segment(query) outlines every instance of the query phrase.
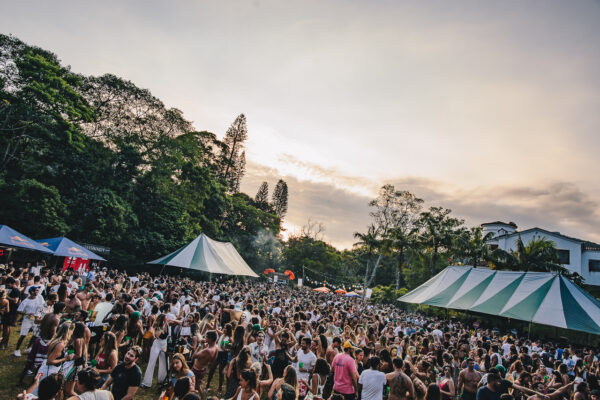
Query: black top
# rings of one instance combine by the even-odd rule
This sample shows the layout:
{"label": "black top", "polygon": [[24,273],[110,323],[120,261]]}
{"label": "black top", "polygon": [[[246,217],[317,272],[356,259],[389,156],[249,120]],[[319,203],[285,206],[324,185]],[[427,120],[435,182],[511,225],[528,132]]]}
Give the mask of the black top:
{"label": "black top", "polygon": [[499,391],[495,392],[490,390],[487,386],[484,386],[479,389],[476,396],[476,400],[500,400],[501,392]]}
{"label": "black top", "polygon": [[142,380],[142,372],[137,364],[130,368],[126,368],[124,364],[120,362],[113,370],[110,374],[113,380],[112,393],[115,400],[121,400],[127,393],[129,387],[139,387]]}

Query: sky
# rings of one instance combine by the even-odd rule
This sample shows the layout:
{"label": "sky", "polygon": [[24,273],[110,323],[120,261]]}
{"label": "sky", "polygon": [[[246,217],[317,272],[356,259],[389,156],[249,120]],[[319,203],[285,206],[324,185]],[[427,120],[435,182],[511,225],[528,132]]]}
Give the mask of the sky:
{"label": "sky", "polygon": [[354,232],[365,231],[370,221],[368,203],[383,184],[392,183],[397,189],[409,190],[425,200],[427,206],[445,206],[471,226],[497,220],[516,222],[521,230],[535,226],[600,243],[600,182],[597,158],[600,153],[600,0],[559,1],[545,0],[487,2],[479,1],[171,1],[46,2],[41,0],[0,3],[0,31],[52,51],[76,72],[90,75],[115,74],[148,89],[169,107],[179,108],[198,130],[209,130],[221,137],[239,113],[247,115],[249,135],[247,145],[248,171],[241,188],[253,197],[262,181],[269,181],[271,189],[280,177],[290,186],[289,210],[284,222],[287,235],[296,233],[309,219],[325,224],[324,238],[339,248],[352,246]]}

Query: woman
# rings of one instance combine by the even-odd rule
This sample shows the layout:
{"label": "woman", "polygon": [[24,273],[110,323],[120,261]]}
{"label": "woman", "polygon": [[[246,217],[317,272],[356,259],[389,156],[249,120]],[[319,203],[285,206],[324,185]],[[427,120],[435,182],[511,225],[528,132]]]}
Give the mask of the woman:
{"label": "woman", "polygon": [[235,328],[233,336],[233,341],[231,345],[229,356],[229,360],[230,360],[236,357],[245,345],[244,339],[245,335],[245,328],[240,325]]}
{"label": "woman", "polygon": [[47,359],[43,361],[38,372],[43,374],[43,377],[59,372],[63,363],[71,360],[74,358],[74,354],[66,354],[65,349],[71,337],[74,327],[74,323],[67,321],[59,325],[54,336],[50,341],[48,345],[48,355]]}
{"label": "woman", "polygon": [[259,396],[255,389],[257,384],[257,376],[252,369],[242,371],[241,375],[240,384],[233,396],[228,399],[233,400],[259,400]]}
{"label": "woman", "polygon": [[455,393],[455,389],[452,372],[452,368],[447,364],[443,369],[443,377],[439,383],[439,387],[441,394],[443,400],[450,400],[454,399]]}
{"label": "woman", "polygon": [[324,400],[323,392],[326,380],[330,372],[330,368],[328,363],[322,358],[318,358],[315,364],[314,372],[312,375],[310,385],[307,384],[308,389],[309,393],[307,397],[316,400]]}
{"label": "woman", "polygon": [[195,387],[195,375],[188,366],[184,356],[180,353],[175,353],[172,358],[172,365],[171,367],[173,374],[171,378],[171,383],[174,388],[176,381],[184,377],[188,377],[193,387]]}
{"label": "woman", "polygon": [[291,364],[284,369],[283,373],[283,377],[276,379],[270,389],[267,398],[271,400],[275,399],[278,392],[283,384],[288,384],[293,387],[297,395],[298,392],[298,381],[296,371],[295,369]]}
{"label": "woman", "polygon": [[[123,342],[127,332],[128,323],[128,319],[127,315],[123,314],[118,316],[116,320],[111,329],[111,330],[115,335],[117,339],[117,344],[120,348],[122,346],[125,347],[129,342]],[[126,351],[123,351],[122,354],[126,354]]]}
{"label": "woman", "polygon": [[70,342],[70,348],[73,352],[74,358],[74,365],[69,371],[65,371],[66,375],[65,394],[68,396],[74,396],[75,394],[73,390],[75,385],[75,379],[78,372],[82,370],[86,362],[87,354],[84,337],[85,329],[85,325],[81,322],[76,322]]}
{"label": "woman", "polygon": [[241,375],[242,371],[251,368],[251,353],[249,347],[243,347],[236,358],[235,358],[230,362],[228,370],[227,375],[228,380],[226,389],[225,398],[229,398],[233,396],[240,383]]}
{"label": "woman", "polygon": [[268,363],[263,361],[262,368],[259,363],[253,363],[252,368],[258,377],[257,387],[257,391],[259,395],[259,399],[261,397],[263,392],[267,389],[270,388],[273,382],[273,377],[271,369]]}
{"label": "woman", "polygon": [[520,375],[524,370],[523,364],[521,360],[515,360],[517,361],[513,362],[509,369],[508,373],[512,375],[514,381],[518,380]]}
{"label": "woman", "polygon": [[156,304],[151,307],[150,315],[146,318],[145,331],[142,342],[143,352],[143,360],[148,361],[151,346],[155,338],[154,333],[154,324],[157,318],[159,310],[158,306]]}
{"label": "woman", "polygon": [[116,366],[118,362],[118,352],[116,336],[111,332],[105,332],[100,341],[100,351],[95,359],[95,366],[100,376],[99,384],[102,385]]}
{"label": "woman", "polygon": [[[170,334],[170,330],[165,313],[161,313],[157,318],[154,327],[155,337],[150,352],[149,360],[141,386],[147,388],[152,386],[154,371],[157,360],[159,364],[158,377],[158,382],[163,382],[167,376],[167,368],[166,349],[168,338]],[[166,307],[165,310],[169,307]]]}
{"label": "woman", "polygon": [[199,325],[200,335],[205,335],[206,332],[210,330],[216,330],[215,318],[213,314],[212,313],[208,313],[202,320]]}
{"label": "woman", "polygon": [[126,338],[128,337],[130,338],[126,345],[128,347],[139,344],[139,339],[142,335],[143,329],[143,323],[140,317],[141,315],[139,311],[135,311],[129,316],[129,320],[127,324],[127,333]]}
{"label": "woman", "polygon": [[96,389],[100,380],[100,376],[97,370],[93,369],[86,369],[78,372],[76,376],[77,392],[82,393],[78,395],[73,394],[67,400],[114,400],[113,396],[111,392],[107,390]]}
{"label": "woman", "polygon": [[380,371],[387,374],[393,372],[393,366],[391,357],[390,352],[386,349],[382,349],[379,353],[379,357],[381,360],[381,364],[379,368]]}

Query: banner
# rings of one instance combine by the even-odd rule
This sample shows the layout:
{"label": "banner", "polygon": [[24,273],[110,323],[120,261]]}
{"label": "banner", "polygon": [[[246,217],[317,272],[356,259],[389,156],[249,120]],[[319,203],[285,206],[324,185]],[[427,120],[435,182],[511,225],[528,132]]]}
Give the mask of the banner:
{"label": "banner", "polygon": [[303,286],[303,282],[302,278],[298,278],[298,287],[302,287]]}
{"label": "banner", "polygon": [[62,272],[66,271],[68,268],[72,269],[76,271],[81,275],[86,274],[89,269],[89,265],[90,259],[85,259],[73,257],[65,257]]}

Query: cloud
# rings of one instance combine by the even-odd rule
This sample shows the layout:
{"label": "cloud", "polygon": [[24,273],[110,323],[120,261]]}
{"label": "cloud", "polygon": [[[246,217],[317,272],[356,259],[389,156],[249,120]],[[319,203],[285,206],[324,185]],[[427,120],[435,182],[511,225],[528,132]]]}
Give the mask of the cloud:
{"label": "cloud", "polygon": [[268,181],[272,189],[278,178],[283,178],[289,185],[289,211],[285,219],[288,224],[300,227],[306,224],[308,218],[325,223],[325,239],[339,248],[350,248],[354,242],[353,232],[364,232],[370,222],[368,202],[376,196],[377,188],[386,183],[390,183],[400,190],[408,190],[425,200],[425,206],[441,206],[452,209],[455,217],[462,218],[469,227],[496,220],[514,221],[522,230],[536,226],[586,240],[600,241],[600,233],[597,228],[600,224],[600,204],[590,195],[572,183],[560,182],[541,183],[535,186],[519,186],[495,185],[472,187],[458,187],[431,179],[415,177],[403,177],[380,182],[346,176],[333,169],[301,162],[291,157],[281,162],[301,167],[304,175],[314,174],[314,179],[301,179],[291,174],[282,174],[280,170],[253,163],[248,163],[248,171],[241,188],[253,196],[262,181]]}

